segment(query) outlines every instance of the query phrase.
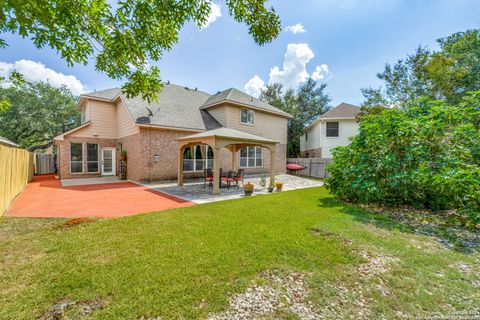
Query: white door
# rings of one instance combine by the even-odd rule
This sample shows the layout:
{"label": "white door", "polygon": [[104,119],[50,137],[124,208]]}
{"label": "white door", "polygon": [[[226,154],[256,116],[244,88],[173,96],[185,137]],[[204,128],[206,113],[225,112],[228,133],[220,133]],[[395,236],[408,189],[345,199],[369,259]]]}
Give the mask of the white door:
{"label": "white door", "polygon": [[102,149],[102,162],[101,160],[102,168],[102,175],[115,175],[115,162],[116,164],[115,157],[115,149],[113,148],[106,148]]}

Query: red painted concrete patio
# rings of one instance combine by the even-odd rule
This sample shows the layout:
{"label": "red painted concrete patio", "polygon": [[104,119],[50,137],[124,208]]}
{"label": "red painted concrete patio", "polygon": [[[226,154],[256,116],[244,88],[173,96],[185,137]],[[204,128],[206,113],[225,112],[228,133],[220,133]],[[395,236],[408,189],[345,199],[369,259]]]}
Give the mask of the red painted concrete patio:
{"label": "red painted concrete patio", "polygon": [[7,212],[7,216],[16,217],[68,218],[91,217],[97,217],[110,218],[133,215],[143,213],[193,205],[193,203],[129,182],[62,187],[60,181],[55,179],[53,175],[46,175],[42,176],[35,176],[25,189],[14,201]]}

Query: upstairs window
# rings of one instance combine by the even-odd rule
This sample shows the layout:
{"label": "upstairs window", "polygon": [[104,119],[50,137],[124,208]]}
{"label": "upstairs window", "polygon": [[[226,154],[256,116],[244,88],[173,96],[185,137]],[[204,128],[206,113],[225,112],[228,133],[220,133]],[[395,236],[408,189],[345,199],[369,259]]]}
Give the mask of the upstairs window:
{"label": "upstairs window", "polygon": [[83,108],[82,106],[81,115],[81,124],[85,123],[86,121],[87,123],[87,118],[86,109],[85,105]]}
{"label": "upstairs window", "polygon": [[306,131],[305,134],[305,140],[308,141],[308,131]]}
{"label": "upstairs window", "polygon": [[254,123],[254,111],[246,109],[241,109],[241,122],[242,124],[246,124],[253,125]]}
{"label": "upstairs window", "polygon": [[338,137],[339,135],[339,122],[327,122],[326,125],[326,136],[329,137]]}
{"label": "upstairs window", "polygon": [[83,173],[83,144],[81,143],[71,143],[70,146],[70,172],[73,173]]}

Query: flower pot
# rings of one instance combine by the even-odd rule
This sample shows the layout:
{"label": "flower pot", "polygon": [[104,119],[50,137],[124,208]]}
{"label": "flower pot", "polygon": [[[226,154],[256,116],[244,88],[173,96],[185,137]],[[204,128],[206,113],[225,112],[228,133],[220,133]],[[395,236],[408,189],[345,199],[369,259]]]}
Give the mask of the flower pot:
{"label": "flower pot", "polygon": [[251,196],[253,192],[253,189],[244,189],[245,196]]}
{"label": "flower pot", "polygon": [[248,183],[244,185],[244,190],[245,196],[251,196],[253,192],[254,186],[252,183],[248,182]]}
{"label": "flower pot", "polygon": [[271,184],[268,188],[268,192],[271,192],[269,193],[273,192],[274,188],[273,184],[272,186]]}
{"label": "flower pot", "polygon": [[282,191],[283,185],[283,183],[275,183],[276,189],[278,192]]}

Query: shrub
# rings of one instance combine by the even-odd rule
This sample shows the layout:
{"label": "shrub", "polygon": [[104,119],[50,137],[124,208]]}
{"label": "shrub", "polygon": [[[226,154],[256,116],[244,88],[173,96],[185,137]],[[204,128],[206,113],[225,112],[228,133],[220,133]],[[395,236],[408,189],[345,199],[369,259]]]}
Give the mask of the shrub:
{"label": "shrub", "polygon": [[404,205],[435,210],[449,210],[454,209],[463,217],[466,224],[478,224],[480,220],[480,92],[474,92],[467,95],[462,102],[455,105],[448,105],[444,102],[422,99],[403,109],[386,109],[380,112],[362,115],[358,134],[349,146],[333,149],[333,162],[328,168],[330,176],[327,180],[327,187],[335,194],[349,202],[372,203],[391,206]]}

